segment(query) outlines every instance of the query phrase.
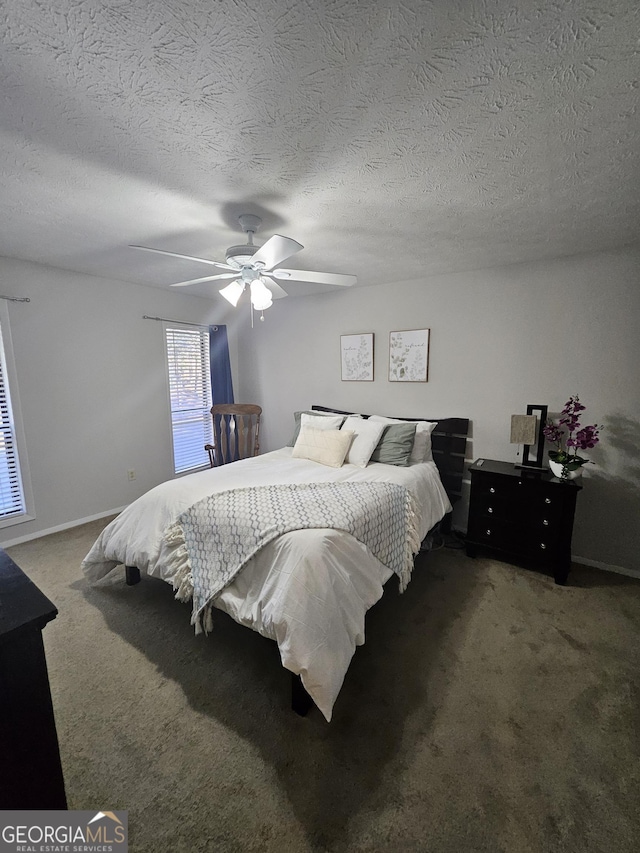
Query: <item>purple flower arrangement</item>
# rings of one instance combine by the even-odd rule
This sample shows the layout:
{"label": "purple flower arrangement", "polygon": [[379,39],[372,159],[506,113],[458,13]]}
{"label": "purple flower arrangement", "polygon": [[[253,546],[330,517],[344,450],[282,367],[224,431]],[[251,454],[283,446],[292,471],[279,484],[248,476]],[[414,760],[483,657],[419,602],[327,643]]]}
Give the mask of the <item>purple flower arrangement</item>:
{"label": "purple flower arrangement", "polygon": [[578,395],[569,398],[562,411],[557,424],[549,420],[543,429],[543,433],[547,441],[555,445],[556,449],[549,451],[549,458],[563,466],[562,477],[566,478],[569,472],[574,471],[591,461],[579,455],[577,451],[583,451],[594,448],[599,441],[599,433],[603,427],[597,424],[582,426],[580,421],[581,413],[585,411],[585,406],[581,404]]}

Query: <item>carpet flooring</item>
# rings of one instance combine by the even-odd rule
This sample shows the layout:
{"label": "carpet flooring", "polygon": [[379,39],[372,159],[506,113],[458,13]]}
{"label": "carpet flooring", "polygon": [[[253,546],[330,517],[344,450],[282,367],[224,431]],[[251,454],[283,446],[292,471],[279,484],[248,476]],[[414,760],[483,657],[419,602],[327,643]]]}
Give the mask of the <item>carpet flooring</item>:
{"label": "carpet flooring", "polygon": [[640,847],[640,581],[576,565],[567,587],[557,587],[548,576],[487,559],[468,560],[463,551],[445,548],[418,557],[411,584],[402,596],[390,582],[382,600],[368,613],[366,643],[355,655],[329,725],[315,708],[303,719],[289,710],[289,674],[281,667],[276,645],[217,612],[212,635],[194,637],[188,606],[176,602],[167,583],[149,578],[128,588],[119,569],[93,589],[83,578],[79,564],[106,521],[96,522],[7,549],[12,557],[59,609],[59,617],[43,630],[70,809],[129,810],[130,850],[136,853],[179,853],[183,851],[325,853],[636,853]]}

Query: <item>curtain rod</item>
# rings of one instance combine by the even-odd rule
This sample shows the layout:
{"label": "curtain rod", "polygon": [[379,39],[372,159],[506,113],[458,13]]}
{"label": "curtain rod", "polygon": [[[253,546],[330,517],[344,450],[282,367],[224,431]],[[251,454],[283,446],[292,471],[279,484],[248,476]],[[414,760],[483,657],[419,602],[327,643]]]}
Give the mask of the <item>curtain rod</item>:
{"label": "curtain rod", "polygon": [[31,302],[30,298],[23,298],[15,297],[0,295],[0,299],[3,299],[8,301],[17,302]]}
{"label": "curtain rod", "polygon": [[[155,317],[147,315],[143,315],[143,319],[159,321],[180,324],[192,326],[200,328],[209,328],[209,325],[192,323],[192,322],[159,317]],[[217,326],[213,326],[214,331],[217,331]]]}

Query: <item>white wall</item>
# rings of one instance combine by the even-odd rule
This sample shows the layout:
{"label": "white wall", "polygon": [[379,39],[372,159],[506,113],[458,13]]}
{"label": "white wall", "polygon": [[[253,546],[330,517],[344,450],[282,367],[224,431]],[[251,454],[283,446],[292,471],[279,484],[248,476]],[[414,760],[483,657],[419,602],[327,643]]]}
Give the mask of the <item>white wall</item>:
{"label": "white wall", "polygon": [[[558,412],[570,395],[578,393],[587,407],[587,422],[605,424],[601,444],[589,454],[598,466],[588,466],[578,504],[573,546],[575,558],[640,573],[640,333],[640,247],[545,262],[435,277],[423,280],[278,301],[252,329],[243,328],[236,400],[258,402],[264,407],[263,450],[286,444],[292,430],[292,412],[315,403],[358,411],[405,416],[472,418],[471,456],[515,460],[515,449],[509,444],[510,414],[526,412],[527,403],[548,404],[550,412]],[[431,333],[429,381],[424,385],[387,382],[388,331],[430,327]],[[375,382],[340,382],[339,335],[362,332],[375,333]],[[466,527],[466,505],[458,505],[453,523]]]}
{"label": "white wall", "polygon": [[[148,489],[173,476],[171,437],[162,323],[142,319],[144,314],[200,323],[235,322],[236,314],[212,301],[177,292],[101,279],[0,257],[0,294],[30,298],[30,303],[9,303],[10,323],[35,507],[35,520],[0,529],[0,540],[3,545],[123,507]],[[234,374],[237,360],[237,342],[232,327],[229,332]],[[127,480],[127,469],[136,470],[136,481]]]}

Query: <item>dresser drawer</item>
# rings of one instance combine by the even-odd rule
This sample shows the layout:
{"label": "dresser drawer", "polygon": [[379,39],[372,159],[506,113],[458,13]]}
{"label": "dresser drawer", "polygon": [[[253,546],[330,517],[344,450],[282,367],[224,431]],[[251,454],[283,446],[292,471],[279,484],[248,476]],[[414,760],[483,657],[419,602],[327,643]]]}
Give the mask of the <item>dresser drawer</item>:
{"label": "dresser drawer", "polygon": [[541,557],[553,552],[561,536],[562,530],[560,523],[550,522],[546,519],[523,519],[516,522],[503,518],[495,514],[475,514],[468,527],[468,537],[478,544],[483,544],[520,554],[526,554],[531,553]]}
{"label": "dresser drawer", "polygon": [[549,522],[561,519],[564,505],[563,495],[557,493],[557,487],[546,484],[532,483],[524,479],[485,476],[474,478],[471,499],[474,512],[493,515],[503,518],[521,522],[529,517]]}
{"label": "dresser drawer", "polygon": [[541,483],[528,486],[523,495],[522,506],[527,508],[527,510],[540,517],[559,519],[562,515],[565,502],[566,495],[560,491],[562,487]]}
{"label": "dresser drawer", "polygon": [[472,475],[474,490],[474,497],[481,500],[490,500],[502,502],[512,500],[519,489],[519,480],[490,474],[480,476]]}
{"label": "dresser drawer", "polygon": [[468,537],[479,544],[485,544],[491,547],[512,550],[522,539],[522,533],[517,526],[503,519],[484,515],[475,515],[468,528]]}

